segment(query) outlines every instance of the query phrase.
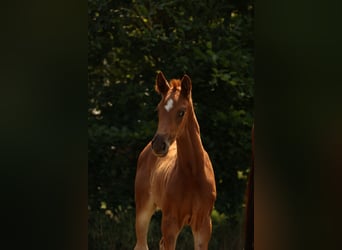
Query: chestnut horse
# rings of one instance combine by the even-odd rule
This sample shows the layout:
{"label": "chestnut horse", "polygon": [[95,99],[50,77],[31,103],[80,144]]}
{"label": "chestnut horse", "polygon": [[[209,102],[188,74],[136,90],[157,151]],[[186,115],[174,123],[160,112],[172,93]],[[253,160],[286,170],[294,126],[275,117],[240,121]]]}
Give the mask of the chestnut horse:
{"label": "chestnut horse", "polygon": [[200,136],[200,129],[194,111],[191,92],[192,88],[191,79],[186,75],[180,80],[171,80],[169,85],[162,72],[157,75],[155,88],[162,98],[157,107],[159,120],[157,132],[152,140],[143,150],[140,154],[138,161],[135,184],[136,223],[135,223],[137,242],[134,250],[148,250],[147,236],[150,218],[157,209],[162,209],[162,220],[161,224],[162,236],[159,244],[160,248],[166,250],[175,249],[177,237],[183,226],[190,225],[194,236],[194,249],[207,249],[212,230],[211,219],[211,213],[216,197],[215,177],[210,159],[202,144]]}

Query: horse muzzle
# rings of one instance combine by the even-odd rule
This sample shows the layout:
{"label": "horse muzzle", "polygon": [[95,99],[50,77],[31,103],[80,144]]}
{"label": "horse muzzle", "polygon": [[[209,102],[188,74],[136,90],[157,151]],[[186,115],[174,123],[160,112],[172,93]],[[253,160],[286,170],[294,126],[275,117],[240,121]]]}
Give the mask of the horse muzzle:
{"label": "horse muzzle", "polygon": [[158,134],[153,137],[151,145],[152,151],[157,157],[165,157],[168,152],[170,144],[169,145],[168,139],[166,135],[162,135]]}

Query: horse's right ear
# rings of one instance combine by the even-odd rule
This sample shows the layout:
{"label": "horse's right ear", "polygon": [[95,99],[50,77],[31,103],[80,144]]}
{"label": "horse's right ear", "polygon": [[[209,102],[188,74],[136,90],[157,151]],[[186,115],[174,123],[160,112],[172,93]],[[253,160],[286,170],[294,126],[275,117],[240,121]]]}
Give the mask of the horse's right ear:
{"label": "horse's right ear", "polygon": [[157,75],[156,80],[155,89],[157,93],[164,95],[167,93],[170,87],[166,79],[165,78],[164,74],[161,72],[160,71]]}

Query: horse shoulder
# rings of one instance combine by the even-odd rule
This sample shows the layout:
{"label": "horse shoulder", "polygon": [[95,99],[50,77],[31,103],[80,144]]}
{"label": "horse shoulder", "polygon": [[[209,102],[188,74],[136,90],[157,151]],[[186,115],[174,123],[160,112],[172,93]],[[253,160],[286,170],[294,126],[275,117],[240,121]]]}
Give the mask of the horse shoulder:
{"label": "horse shoulder", "polygon": [[151,150],[151,143],[150,143],[145,146],[145,147],[140,154],[138,158],[137,168],[136,172],[135,183],[135,188],[137,193],[140,190],[144,190],[144,193],[148,188],[149,190],[150,180],[151,176],[154,164],[155,164],[156,158],[152,153]]}

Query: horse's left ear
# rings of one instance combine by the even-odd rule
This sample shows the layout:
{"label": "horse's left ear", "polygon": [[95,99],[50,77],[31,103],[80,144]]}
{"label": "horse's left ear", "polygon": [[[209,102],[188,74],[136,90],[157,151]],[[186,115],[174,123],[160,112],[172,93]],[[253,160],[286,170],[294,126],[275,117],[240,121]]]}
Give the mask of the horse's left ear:
{"label": "horse's left ear", "polygon": [[185,97],[187,98],[190,97],[191,92],[192,88],[192,83],[190,77],[188,75],[184,75],[182,79],[181,80],[181,94]]}

